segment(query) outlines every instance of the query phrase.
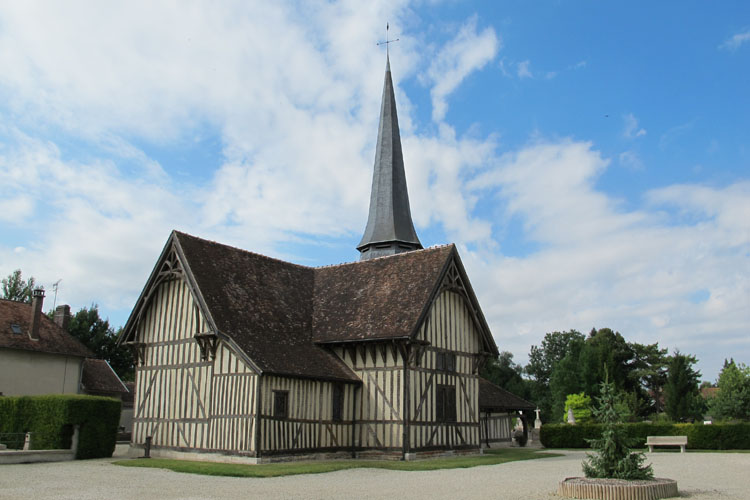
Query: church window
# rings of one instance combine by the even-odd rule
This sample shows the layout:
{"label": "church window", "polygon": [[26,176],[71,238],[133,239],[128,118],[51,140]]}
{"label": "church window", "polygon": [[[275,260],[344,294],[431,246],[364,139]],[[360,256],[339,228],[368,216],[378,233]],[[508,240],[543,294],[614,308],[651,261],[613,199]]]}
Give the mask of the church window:
{"label": "church window", "polygon": [[438,385],[436,395],[436,420],[439,422],[456,422],[456,395],[455,386],[443,385]]}
{"label": "church window", "polygon": [[455,353],[447,352],[437,352],[436,366],[436,370],[441,371],[452,372],[456,372],[456,357]]}
{"label": "church window", "polygon": [[343,385],[338,383],[333,384],[332,397],[332,417],[333,421],[339,422],[342,420],[343,408]]}
{"label": "church window", "polygon": [[287,418],[288,414],[288,407],[289,391],[273,391],[274,397],[274,417],[279,418]]}

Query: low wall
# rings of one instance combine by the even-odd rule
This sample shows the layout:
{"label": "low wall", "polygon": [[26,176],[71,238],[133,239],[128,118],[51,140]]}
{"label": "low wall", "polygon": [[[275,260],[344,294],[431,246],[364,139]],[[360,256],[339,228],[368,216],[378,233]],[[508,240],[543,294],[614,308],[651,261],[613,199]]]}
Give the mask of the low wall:
{"label": "low wall", "polygon": [[0,464],[14,464],[29,463],[48,462],[69,461],[75,459],[75,450],[4,450],[0,452]]}
{"label": "low wall", "polygon": [[0,464],[14,464],[31,463],[48,462],[69,461],[75,459],[79,440],[79,428],[76,424],[73,433],[71,447],[70,449],[42,450],[32,450],[32,433],[27,433],[25,439],[24,448],[21,450],[0,448]]}

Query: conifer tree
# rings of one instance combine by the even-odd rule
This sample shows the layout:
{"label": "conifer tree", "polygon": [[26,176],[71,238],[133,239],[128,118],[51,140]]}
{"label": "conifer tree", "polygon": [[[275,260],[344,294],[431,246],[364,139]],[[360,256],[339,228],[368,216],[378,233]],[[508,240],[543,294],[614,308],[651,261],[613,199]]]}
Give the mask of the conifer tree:
{"label": "conifer tree", "polygon": [[621,424],[621,416],[617,409],[617,399],[614,384],[607,381],[600,383],[600,395],[598,399],[598,406],[592,410],[598,422],[603,423],[603,430],[601,438],[588,440],[596,454],[587,454],[587,458],[583,463],[583,470],[587,478],[609,478],[633,480],[653,479],[653,470],[651,465],[643,465],[646,459],[645,454],[641,452],[632,452],[630,447],[635,444],[632,439],[627,437],[625,430]]}

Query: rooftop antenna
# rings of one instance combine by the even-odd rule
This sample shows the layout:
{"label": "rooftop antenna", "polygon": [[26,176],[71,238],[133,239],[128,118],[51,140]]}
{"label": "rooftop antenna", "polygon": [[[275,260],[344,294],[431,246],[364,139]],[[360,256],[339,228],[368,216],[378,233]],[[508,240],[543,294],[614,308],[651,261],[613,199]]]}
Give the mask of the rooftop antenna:
{"label": "rooftop antenna", "polygon": [[56,307],[56,301],[59,285],[62,280],[58,279],[52,286],[54,292],[53,309],[54,311]]}
{"label": "rooftop antenna", "polygon": [[386,41],[377,43],[378,46],[385,44],[386,46],[387,52],[387,56],[389,56],[389,52],[388,47],[389,49],[389,44],[395,42],[399,41],[399,39],[398,38],[394,40],[389,40],[388,36],[389,34],[389,23],[387,23],[386,28]]}

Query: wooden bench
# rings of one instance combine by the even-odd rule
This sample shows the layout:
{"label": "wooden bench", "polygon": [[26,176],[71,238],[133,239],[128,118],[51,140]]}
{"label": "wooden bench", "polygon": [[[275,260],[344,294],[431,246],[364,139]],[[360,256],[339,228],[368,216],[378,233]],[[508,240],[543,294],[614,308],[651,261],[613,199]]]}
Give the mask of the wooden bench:
{"label": "wooden bench", "polygon": [[653,446],[680,446],[681,453],[684,453],[688,440],[687,436],[648,436],[647,439],[646,444],[649,448],[649,453],[653,452]]}

